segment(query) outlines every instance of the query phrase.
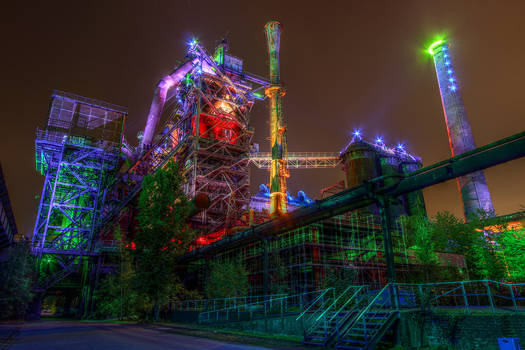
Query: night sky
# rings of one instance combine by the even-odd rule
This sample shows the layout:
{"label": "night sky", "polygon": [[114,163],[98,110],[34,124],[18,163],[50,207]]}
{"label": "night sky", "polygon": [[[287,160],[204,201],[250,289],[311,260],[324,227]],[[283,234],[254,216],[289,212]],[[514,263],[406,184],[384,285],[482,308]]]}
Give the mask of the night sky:
{"label": "night sky", "polygon": [[[51,91],[57,89],[129,107],[129,116],[126,123],[126,138],[135,145],[137,132],[143,129],[155,87],[160,78],[169,73],[184,56],[188,39],[195,37],[211,51],[225,34],[229,32],[230,53],[244,59],[245,70],[260,75],[268,75],[266,45],[263,27],[268,20],[278,19],[283,25],[281,44],[281,76],[287,90],[283,111],[288,125],[288,151],[339,151],[346,145],[354,128],[360,128],[366,139],[383,135],[387,144],[405,143],[409,152],[420,156],[426,166],[451,156],[437,83],[431,58],[424,49],[439,32],[447,34],[452,44],[453,63],[477,144],[480,146],[525,130],[525,101],[523,83],[525,76],[525,1],[509,1],[317,1],[308,6],[309,1],[106,1],[11,1],[2,8],[2,60],[0,156],[20,233],[31,236],[44,178],[35,170],[34,143],[36,127],[44,127]],[[497,215],[523,210],[525,203],[524,179],[525,158],[489,169],[485,172]],[[302,188],[312,197],[319,197],[319,190],[344,178],[341,169],[292,170],[288,188],[293,195]],[[430,215],[445,209],[462,216],[461,204],[455,180],[424,190],[425,199]],[[269,131],[266,101],[253,108],[251,119],[262,151],[267,151]],[[252,173],[252,189],[269,180],[266,171],[254,169]]]}

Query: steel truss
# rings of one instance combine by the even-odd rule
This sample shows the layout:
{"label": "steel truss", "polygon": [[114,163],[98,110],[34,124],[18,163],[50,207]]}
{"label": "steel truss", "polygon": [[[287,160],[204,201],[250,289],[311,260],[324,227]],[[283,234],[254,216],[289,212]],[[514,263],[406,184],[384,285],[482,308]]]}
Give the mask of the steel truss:
{"label": "steel truss", "polygon": [[[250,183],[248,154],[253,133],[248,126],[249,119],[248,114],[253,104],[253,99],[248,94],[249,90],[245,87],[243,82],[236,84],[230,79],[205,74],[200,80],[200,86],[195,86],[196,109],[200,108],[199,122],[206,121],[206,127],[200,124],[195,128],[193,137],[187,141],[187,146],[178,158],[184,159],[186,165],[184,171],[187,179],[186,193],[191,197],[199,193],[205,193],[210,199],[210,207],[205,211],[192,218],[193,224],[204,233],[212,232],[221,229],[227,229],[237,224],[243,211],[248,210],[250,199],[249,187]],[[192,124],[196,126],[196,116],[191,115]]]}
{"label": "steel truss", "polygon": [[250,202],[249,150],[253,132],[249,126],[249,114],[255,99],[260,98],[252,93],[264,87],[267,82],[254,76],[234,71],[213,61],[199,45],[190,51],[191,59],[196,63],[183,79],[171,88],[162,113],[165,122],[162,133],[157,136],[156,140],[125,173],[121,173],[108,194],[101,221],[98,229],[109,237],[112,230],[110,223],[127,217],[133,200],[141,190],[143,177],[154,172],[165,165],[170,159],[174,159],[180,164],[185,178],[184,191],[189,198],[199,193],[206,194],[210,200],[210,208],[192,218],[192,226],[204,234],[237,225],[243,211],[247,210]]}
{"label": "steel truss", "polygon": [[32,241],[32,250],[39,260],[39,278],[35,287],[37,292],[44,292],[72,273],[83,271],[82,281],[86,281],[98,253],[95,249],[96,232],[95,226],[100,215],[109,181],[119,161],[122,126],[126,112],[124,108],[66,93],[55,91],[52,96],[52,102],[46,130],[37,130],[36,147],[36,156],[37,170],[45,175],[45,179],[34,229]]}
{"label": "steel truss", "polygon": [[[337,153],[307,152],[288,152],[285,160],[286,166],[289,169],[325,168],[333,168],[337,166],[341,163],[341,158]],[[262,152],[258,153],[249,153],[250,162],[260,169],[270,169],[271,161],[271,153],[267,152]]]}

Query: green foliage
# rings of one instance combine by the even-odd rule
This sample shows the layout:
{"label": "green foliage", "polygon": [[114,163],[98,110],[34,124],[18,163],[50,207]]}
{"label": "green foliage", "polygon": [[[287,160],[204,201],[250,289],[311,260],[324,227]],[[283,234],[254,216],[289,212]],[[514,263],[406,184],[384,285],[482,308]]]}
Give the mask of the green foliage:
{"label": "green foliage", "polygon": [[505,264],[507,265],[508,273],[511,280],[515,282],[525,282],[525,227],[504,230],[495,238],[499,249],[503,255]]}
{"label": "green foliage", "polygon": [[[95,293],[96,309],[93,317],[99,318],[140,319],[144,320],[151,319],[158,320],[161,308],[171,300],[196,299],[200,297],[197,292],[187,290],[177,278],[176,267],[177,258],[186,252],[195,235],[186,223],[192,206],[181,189],[182,177],[179,167],[174,161],[170,161],[164,168],[144,178],[138,205],[139,211],[137,216],[138,232],[132,240],[135,244],[136,249],[121,248],[116,270],[102,279]],[[118,225],[113,233],[116,240],[124,240]]]}
{"label": "green foliage", "polygon": [[503,278],[504,274],[504,265],[494,243],[495,236],[493,232],[484,230],[489,223],[487,220],[488,214],[480,211],[478,216],[473,218],[468,222],[464,222],[447,212],[438,214],[435,219],[435,224],[439,233],[438,238],[443,251],[464,255],[468,269],[469,279],[493,279],[498,280]]}
{"label": "green foliage", "polygon": [[120,252],[120,261],[117,266],[118,270],[115,273],[104,276],[101,280],[94,296],[96,308],[93,316],[98,319],[111,318],[117,318],[121,320],[126,319],[137,319],[139,315],[141,302],[134,288],[133,283],[135,277],[135,273],[132,262],[132,256],[129,251],[121,247]]}
{"label": "green foliage", "polygon": [[[407,233],[409,247],[414,249],[417,260],[421,263],[424,274],[424,280],[429,281],[447,280],[460,278],[477,279],[492,279],[499,280],[505,277],[505,268],[499,246],[504,246],[498,239],[499,234],[489,230],[485,230],[485,226],[497,224],[497,220],[488,218],[488,213],[481,212],[467,223],[447,211],[438,213],[431,221],[422,216],[404,217],[402,223]],[[464,256],[468,271],[468,276],[455,276],[451,274],[452,268],[437,268],[439,261],[437,252],[452,253]],[[510,242],[518,242],[508,235],[504,235],[500,237],[508,237],[509,246],[516,246]],[[419,282],[416,275],[413,282]]]}
{"label": "green foliage", "polygon": [[144,178],[138,204],[139,212],[137,216],[138,226],[138,232],[134,239],[137,248],[133,250],[134,266],[133,289],[137,292],[139,299],[137,304],[146,317],[152,317],[157,320],[159,316],[160,307],[168,302],[181,288],[177,277],[175,265],[178,257],[186,252],[191,241],[195,238],[187,223],[188,216],[191,210],[191,205],[184,193],[181,186],[183,179],[178,164],[171,160],[166,166],[155,173]]}
{"label": "green foliage", "polygon": [[186,252],[191,241],[195,238],[187,223],[188,216],[191,210],[191,204],[184,194],[181,186],[183,179],[178,163],[171,160],[165,167],[154,174],[146,176],[143,180],[143,184],[138,203],[139,213],[137,217],[138,225],[138,232],[134,240],[137,249],[133,250],[135,268],[134,287],[142,299],[142,304],[147,314],[154,314],[154,319],[158,319],[160,306],[166,304],[170,298],[176,293],[178,281],[175,266],[177,258]]}
{"label": "green foliage", "polygon": [[[525,234],[518,230],[510,231],[506,229],[506,223],[496,218],[490,218],[489,213],[479,212],[477,217],[472,217],[470,221],[466,222],[450,213],[446,212],[440,212],[431,220],[425,222],[422,218],[414,217],[406,218],[404,222],[409,231],[409,243],[416,251],[417,258],[422,264],[429,263],[437,263],[437,255],[433,252],[441,252],[458,254],[464,256],[468,270],[468,279],[489,279],[500,280],[505,278],[506,274],[505,261],[508,266],[513,266],[512,278],[516,280],[523,280],[525,276],[525,271],[520,267],[525,266],[525,258],[522,252],[525,247],[524,240],[520,239]],[[443,275],[448,269],[437,269],[439,276],[428,276],[434,280],[448,279]],[[491,226],[490,231],[485,228]]]}
{"label": "green foliage", "polygon": [[206,282],[205,289],[206,296],[209,298],[224,298],[247,295],[249,289],[248,274],[243,265],[239,263],[225,262],[220,263],[211,263],[209,275]]}
{"label": "green foliage", "polygon": [[405,224],[410,235],[411,240],[414,245],[410,248],[414,248],[417,260],[424,266],[435,265],[439,263],[434,241],[436,235],[434,226],[429,221],[426,216],[420,215],[406,217]]}
{"label": "green foliage", "polygon": [[29,242],[18,242],[7,249],[7,259],[0,263],[0,319],[23,319],[33,295],[32,290],[32,285],[35,272],[35,263],[34,258],[30,252]]}

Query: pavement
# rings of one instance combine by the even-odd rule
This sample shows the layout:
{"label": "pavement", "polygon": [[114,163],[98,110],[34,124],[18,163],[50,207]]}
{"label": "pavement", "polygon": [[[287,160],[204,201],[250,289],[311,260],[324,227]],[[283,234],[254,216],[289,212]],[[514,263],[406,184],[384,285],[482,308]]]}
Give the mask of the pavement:
{"label": "pavement", "polygon": [[[27,322],[20,324],[0,324],[0,350],[30,350],[34,349],[43,350],[88,350],[99,349],[106,350],[179,349],[183,350],[190,349],[236,350],[295,349],[299,347],[272,343],[263,339],[259,340],[249,337],[245,339],[238,337],[229,338],[224,336],[219,339],[211,339],[207,337],[198,337],[181,334],[181,330],[177,330],[170,326],[158,325],[123,324],[99,322],[63,321],[44,321]],[[239,344],[245,340],[248,344]]]}

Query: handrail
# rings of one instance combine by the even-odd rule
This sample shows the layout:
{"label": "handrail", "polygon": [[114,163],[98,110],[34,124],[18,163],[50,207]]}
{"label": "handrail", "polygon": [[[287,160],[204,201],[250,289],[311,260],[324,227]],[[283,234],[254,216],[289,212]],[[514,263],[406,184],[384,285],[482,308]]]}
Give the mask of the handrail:
{"label": "handrail", "polygon": [[[336,306],[339,300],[348,293],[349,290],[353,288],[360,288],[363,286],[356,286],[350,285],[341,293],[336,297],[338,298],[334,298],[333,302],[326,308],[316,317],[316,314],[312,315],[311,319],[313,319],[307,330],[305,328],[305,334],[308,334],[317,328],[320,322],[329,310],[330,310],[335,306]],[[324,321],[327,322],[326,318]]]}
{"label": "handrail", "polygon": [[364,286],[359,286],[359,287],[355,293],[349,298],[348,299],[339,310],[337,310],[334,314],[328,321],[328,322],[332,321],[334,317],[338,315],[346,306],[349,302],[353,300],[356,296],[365,286],[363,285]]}
{"label": "handrail", "polygon": [[281,304],[281,315],[289,306],[298,305],[288,303],[288,299],[291,299],[299,297],[301,298],[300,304],[302,304],[302,300],[305,295],[319,293],[325,293],[327,291],[325,290],[314,291],[275,298],[272,298],[256,302],[239,305],[234,306],[226,308],[212,310],[199,313],[199,322],[202,320],[211,320],[210,315],[215,315],[215,319],[218,321],[221,313],[225,313],[228,317],[236,312],[239,316],[241,309],[250,310],[250,318],[252,317],[252,313],[255,306],[264,306],[264,311],[265,317],[267,314],[267,306],[269,303],[269,308],[271,311],[273,305]]}
{"label": "handrail", "polygon": [[360,312],[352,324],[351,329],[355,323],[369,310],[379,297],[379,296],[383,294],[383,293],[391,284],[392,283],[388,283],[386,286],[381,289],[368,305]]}
{"label": "handrail", "polygon": [[332,308],[332,306],[336,305],[336,304],[341,297],[346,294],[346,292],[351,288],[352,288],[356,287],[351,285],[345,289],[332,303],[329,307],[325,309],[323,313],[319,316],[317,318],[315,321],[317,321],[327,312]]}
{"label": "handrail", "polygon": [[211,312],[220,311],[224,311],[234,309],[239,307],[243,307],[252,306],[259,304],[263,304],[272,301],[276,301],[278,300],[292,298],[297,296],[301,296],[309,294],[313,294],[321,291],[311,291],[313,292],[308,292],[304,293],[296,294],[289,296],[284,296],[276,298],[272,298],[256,302],[244,304],[232,307],[214,310],[215,311],[208,311]]}
{"label": "handrail", "polygon": [[[386,289],[395,284],[388,283],[388,284],[384,286],[368,304],[353,320],[341,333],[344,338],[344,335],[348,333],[351,329],[355,327],[362,318],[370,309],[375,303],[379,297],[383,294]],[[388,298],[385,298],[382,305],[384,305],[388,300]],[[366,331],[366,323],[365,325],[365,333]],[[338,336],[339,338],[339,334],[338,332]]]}
{"label": "handrail", "polygon": [[[252,300],[258,300],[263,298],[267,298],[280,297],[286,296],[286,294],[271,294],[267,295],[240,296],[224,298],[199,299],[183,300],[175,300],[171,301],[177,310],[180,305],[184,306],[180,309],[189,309],[183,305],[194,305],[193,309],[196,311],[197,307],[196,305],[198,304],[210,306],[211,305],[216,305],[217,303],[225,305],[230,302],[234,302],[236,306],[245,305],[247,304],[241,301]],[[209,311],[213,311],[216,309],[208,310]],[[276,300],[275,298],[271,300]]]}
{"label": "handrail", "polygon": [[508,286],[525,286],[525,283],[508,283],[492,280],[468,280],[464,281],[460,281],[440,282],[418,283],[396,283],[396,285],[407,286],[424,286],[452,284],[467,283],[472,283],[489,282],[503,285]]}
{"label": "handrail", "polygon": [[328,288],[313,301],[312,302],[308,307],[308,308],[303,311],[296,319],[296,321],[297,321],[309,311],[317,302],[320,298],[324,297],[324,295],[328,292],[332,290],[334,290],[334,288]]}
{"label": "handrail", "polygon": [[[507,309],[511,308],[514,312],[521,312],[519,303],[525,300],[525,297],[516,294],[515,290],[525,287],[525,283],[508,283],[491,280],[471,280],[469,281],[437,282],[431,283],[397,283],[396,285],[400,287],[406,286],[409,287],[419,287],[419,293],[423,293],[423,288],[428,290],[429,298],[430,303],[439,302],[438,299],[450,297],[454,298],[458,297],[462,297],[463,301],[460,305],[456,305],[464,308],[466,313],[470,312],[470,307],[490,307],[494,313],[496,308],[503,309]],[[497,301],[502,299],[511,302],[511,305],[498,305]],[[469,297],[476,297],[476,303],[469,302]],[[479,297],[488,298],[488,302],[480,301]],[[445,290],[435,290],[434,288],[447,289]],[[508,296],[504,291],[508,288]],[[496,288],[493,292],[491,288]]]}

